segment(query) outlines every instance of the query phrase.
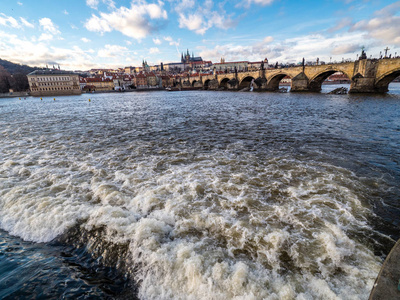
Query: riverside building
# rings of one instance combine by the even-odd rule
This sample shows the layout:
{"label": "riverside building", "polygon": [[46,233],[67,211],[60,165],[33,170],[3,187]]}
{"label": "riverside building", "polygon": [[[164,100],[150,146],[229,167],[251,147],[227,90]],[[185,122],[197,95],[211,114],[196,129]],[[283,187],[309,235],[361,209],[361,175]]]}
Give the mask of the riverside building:
{"label": "riverside building", "polygon": [[64,71],[56,69],[50,69],[48,70],[36,70],[32,72],[27,75],[30,88],[30,94],[33,96],[45,96],[68,95],[77,95],[81,94],[81,91],[79,83],[79,75],[69,71]]}

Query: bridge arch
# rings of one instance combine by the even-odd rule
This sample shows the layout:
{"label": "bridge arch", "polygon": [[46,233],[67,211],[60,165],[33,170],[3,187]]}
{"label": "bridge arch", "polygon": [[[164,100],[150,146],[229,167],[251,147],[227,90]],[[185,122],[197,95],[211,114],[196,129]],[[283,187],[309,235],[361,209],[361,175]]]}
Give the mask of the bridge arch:
{"label": "bridge arch", "polygon": [[318,92],[321,91],[321,86],[322,84],[327,78],[335,73],[340,72],[347,76],[347,78],[351,79],[351,77],[347,72],[340,69],[333,69],[329,68],[329,69],[324,70],[312,77],[309,81],[309,87],[310,91],[314,91]]}
{"label": "bridge arch", "polygon": [[278,90],[279,90],[279,85],[282,79],[286,77],[290,77],[292,80],[292,78],[293,77],[286,73],[278,73],[280,74],[273,75],[267,82],[267,90],[273,91]]}
{"label": "bridge arch", "polygon": [[389,89],[388,87],[391,82],[400,75],[400,68],[396,68],[382,75],[378,78],[376,79],[375,83],[375,87],[377,91],[377,92],[381,92],[384,93],[389,91]]}
{"label": "bridge arch", "polygon": [[231,79],[226,77],[224,78],[220,81],[219,87],[226,89],[228,89],[229,88],[228,83],[228,81]]}
{"label": "bridge arch", "polygon": [[193,80],[192,82],[192,86],[193,88],[198,81],[197,80]]}
{"label": "bridge arch", "polygon": [[[249,75],[249,76],[244,77],[239,83],[239,90],[246,88],[250,88],[250,85],[253,80],[255,81],[255,79],[254,77]],[[255,82],[254,84],[254,88],[258,88],[257,84]]]}
{"label": "bridge arch", "polygon": [[205,80],[205,81],[203,85],[204,90],[208,90],[210,86],[210,81],[212,80],[209,79]]}

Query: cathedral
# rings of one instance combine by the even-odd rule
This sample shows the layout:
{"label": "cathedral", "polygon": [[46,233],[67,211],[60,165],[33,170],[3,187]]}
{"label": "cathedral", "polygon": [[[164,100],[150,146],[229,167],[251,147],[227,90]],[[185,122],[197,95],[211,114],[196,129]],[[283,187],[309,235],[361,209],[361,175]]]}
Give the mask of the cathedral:
{"label": "cathedral", "polygon": [[192,56],[190,56],[189,51],[188,49],[186,54],[184,53],[181,54],[181,62],[185,64],[189,64],[193,62],[201,62],[203,61],[201,57],[194,57],[193,52],[192,51]]}

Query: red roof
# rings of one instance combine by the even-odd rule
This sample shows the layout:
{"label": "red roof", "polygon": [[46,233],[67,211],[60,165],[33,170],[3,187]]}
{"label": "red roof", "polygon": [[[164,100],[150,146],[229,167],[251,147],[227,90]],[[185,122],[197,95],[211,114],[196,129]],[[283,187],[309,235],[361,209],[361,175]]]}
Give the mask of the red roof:
{"label": "red roof", "polygon": [[94,77],[90,78],[86,78],[86,82],[111,82],[112,80],[113,79],[105,78],[97,78]]}

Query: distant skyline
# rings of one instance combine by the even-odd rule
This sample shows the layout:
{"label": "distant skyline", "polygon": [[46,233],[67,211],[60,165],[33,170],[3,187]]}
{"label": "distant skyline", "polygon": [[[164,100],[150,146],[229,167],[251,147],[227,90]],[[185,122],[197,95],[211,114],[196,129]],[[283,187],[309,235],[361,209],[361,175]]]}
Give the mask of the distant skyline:
{"label": "distant skyline", "polygon": [[78,0],[62,1],[38,0],[14,1],[3,1],[0,7],[0,58],[14,62],[38,67],[58,65],[67,70],[84,70],[94,68],[111,68],[141,65],[144,58],[150,65],[180,61],[181,53],[187,50],[212,62],[219,62],[222,56],[227,61],[249,60],[257,62],[267,57],[270,63],[281,62],[297,63],[304,57],[308,61],[319,59],[326,62],[345,59],[355,59],[364,45],[368,56],[377,57],[384,48],[389,47],[389,53],[400,55],[400,1],[345,0],[321,1],[262,0],[204,1],[182,0],[148,1],[114,0]]}

